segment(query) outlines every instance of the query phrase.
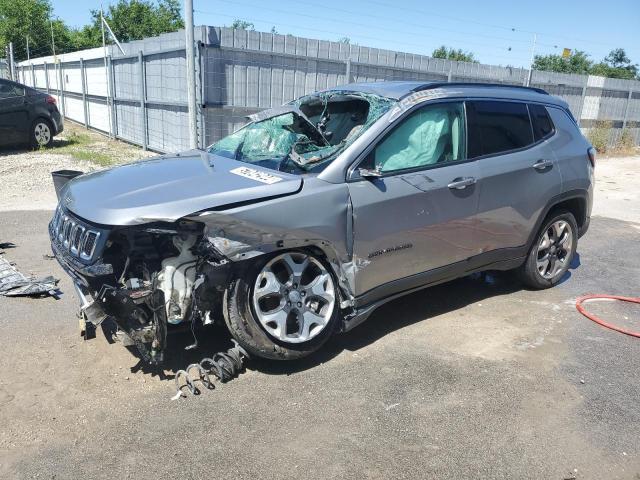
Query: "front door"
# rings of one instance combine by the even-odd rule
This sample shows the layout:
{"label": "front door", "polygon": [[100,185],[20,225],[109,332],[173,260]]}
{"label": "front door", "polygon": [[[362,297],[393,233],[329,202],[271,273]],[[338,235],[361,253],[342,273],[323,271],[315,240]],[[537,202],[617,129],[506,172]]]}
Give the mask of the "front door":
{"label": "front door", "polygon": [[460,262],[478,253],[474,236],[475,216],[478,204],[478,167],[476,163],[467,161],[464,109],[462,102],[441,102],[423,106],[408,114],[376,144],[359,167],[370,171],[364,172],[365,178],[358,178],[348,184],[353,208],[354,262],[356,266],[355,283],[357,297],[367,293],[369,298],[375,299],[374,288],[386,285],[385,294],[393,293],[395,284],[400,291],[409,277]]}

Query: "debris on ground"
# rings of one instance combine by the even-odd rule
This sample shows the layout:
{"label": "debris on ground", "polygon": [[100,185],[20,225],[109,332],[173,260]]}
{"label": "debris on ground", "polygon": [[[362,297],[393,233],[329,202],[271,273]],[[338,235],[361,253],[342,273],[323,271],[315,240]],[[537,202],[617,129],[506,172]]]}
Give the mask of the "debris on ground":
{"label": "debris on ground", "polygon": [[[28,277],[23,274],[3,256],[0,256],[0,296],[43,296],[48,295],[58,299],[60,293],[57,287],[58,280],[52,276],[48,276],[40,279],[33,277]],[[12,243],[1,243],[0,248],[7,248],[14,247]],[[0,254],[5,252],[0,251]]]}
{"label": "debris on ground", "polygon": [[[206,389],[213,390],[215,387],[210,375],[214,375],[220,382],[227,382],[241,373],[244,359],[249,358],[248,353],[233,340],[234,346],[225,352],[218,352],[211,358],[203,358],[200,363],[195,363],[191,364],[183,370],[179,370],[175,375],[176,393],[170,400],[175,400],[187,396],[183,389],[185,387],[189,390],[192,395],[199,395],[201,391],[194,382],[199,381]],[[190,376],[189,372],[194,369],[198,372],[196,377]],[[180,378],[184,378],[184,384],[180,382]]]}

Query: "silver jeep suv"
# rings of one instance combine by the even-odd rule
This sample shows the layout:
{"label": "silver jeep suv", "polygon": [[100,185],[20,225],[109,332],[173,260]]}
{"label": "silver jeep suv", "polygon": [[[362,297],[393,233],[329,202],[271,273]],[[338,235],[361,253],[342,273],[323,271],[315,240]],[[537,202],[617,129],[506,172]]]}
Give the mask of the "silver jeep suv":
{"label": "silver jeep suv", "polygon": [[95,324],[111,316],[126,340],[137,347],[144,361],[159,363],[173,330],[219,323],[251,354],[272,359],[295,359],[317,350],[334,332],[350,330],[364,321],[378,306],[401,295],[478,271],[516,269],[527,286],[542,289],[558,283],[570,267],[579,237],[587,230],[591,211],[595,152],[583,137],[565,102],[539,89],[487,84],[387,82],[347,85],[308,95],[281,107],[252,115],[247,125],[211,146],[207,151],[189,151],[79,176],[65,185],[60,193],[61,202],[49,227],[53,253],[75,282],[85,318]]}

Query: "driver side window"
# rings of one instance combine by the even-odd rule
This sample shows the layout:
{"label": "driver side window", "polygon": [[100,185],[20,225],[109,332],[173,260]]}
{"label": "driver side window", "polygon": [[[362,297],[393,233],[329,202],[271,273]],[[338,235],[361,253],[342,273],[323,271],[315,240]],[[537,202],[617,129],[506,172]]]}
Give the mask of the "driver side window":
{"label": "driver side window", "polygon": [[7,98],[11,98],[24,95],[24,89],[20,88],[20,87],[10,83],[6,82],[0,82],[0,99]]}
{"label": "driver side window", "polygon": [[422,167],[429,167],[451,162],[457,162],[466,158],[465,145],[465,135],[464,108],[462,102],[434,104],[421,108],[402,120],[398,126],[377,145],[373,153],[374,168],[384,173]]}

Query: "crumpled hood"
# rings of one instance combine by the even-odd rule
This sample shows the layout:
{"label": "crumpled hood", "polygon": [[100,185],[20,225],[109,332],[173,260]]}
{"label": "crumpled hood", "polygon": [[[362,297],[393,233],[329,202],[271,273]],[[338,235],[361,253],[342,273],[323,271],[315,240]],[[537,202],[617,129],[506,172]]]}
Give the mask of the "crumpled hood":
{"label": "crumpled hood", "polygon": [[61,193],[61,204],[79,217],[98,224],[109,225],[131,225],[159,221],[173,221],[198,211],[219,207],[231,204],[296,193],[301,189],[302,177],[260,167],[199,151],[194,150],[173,156],[164,156],[87,174],[76,178],[67,183]]}

